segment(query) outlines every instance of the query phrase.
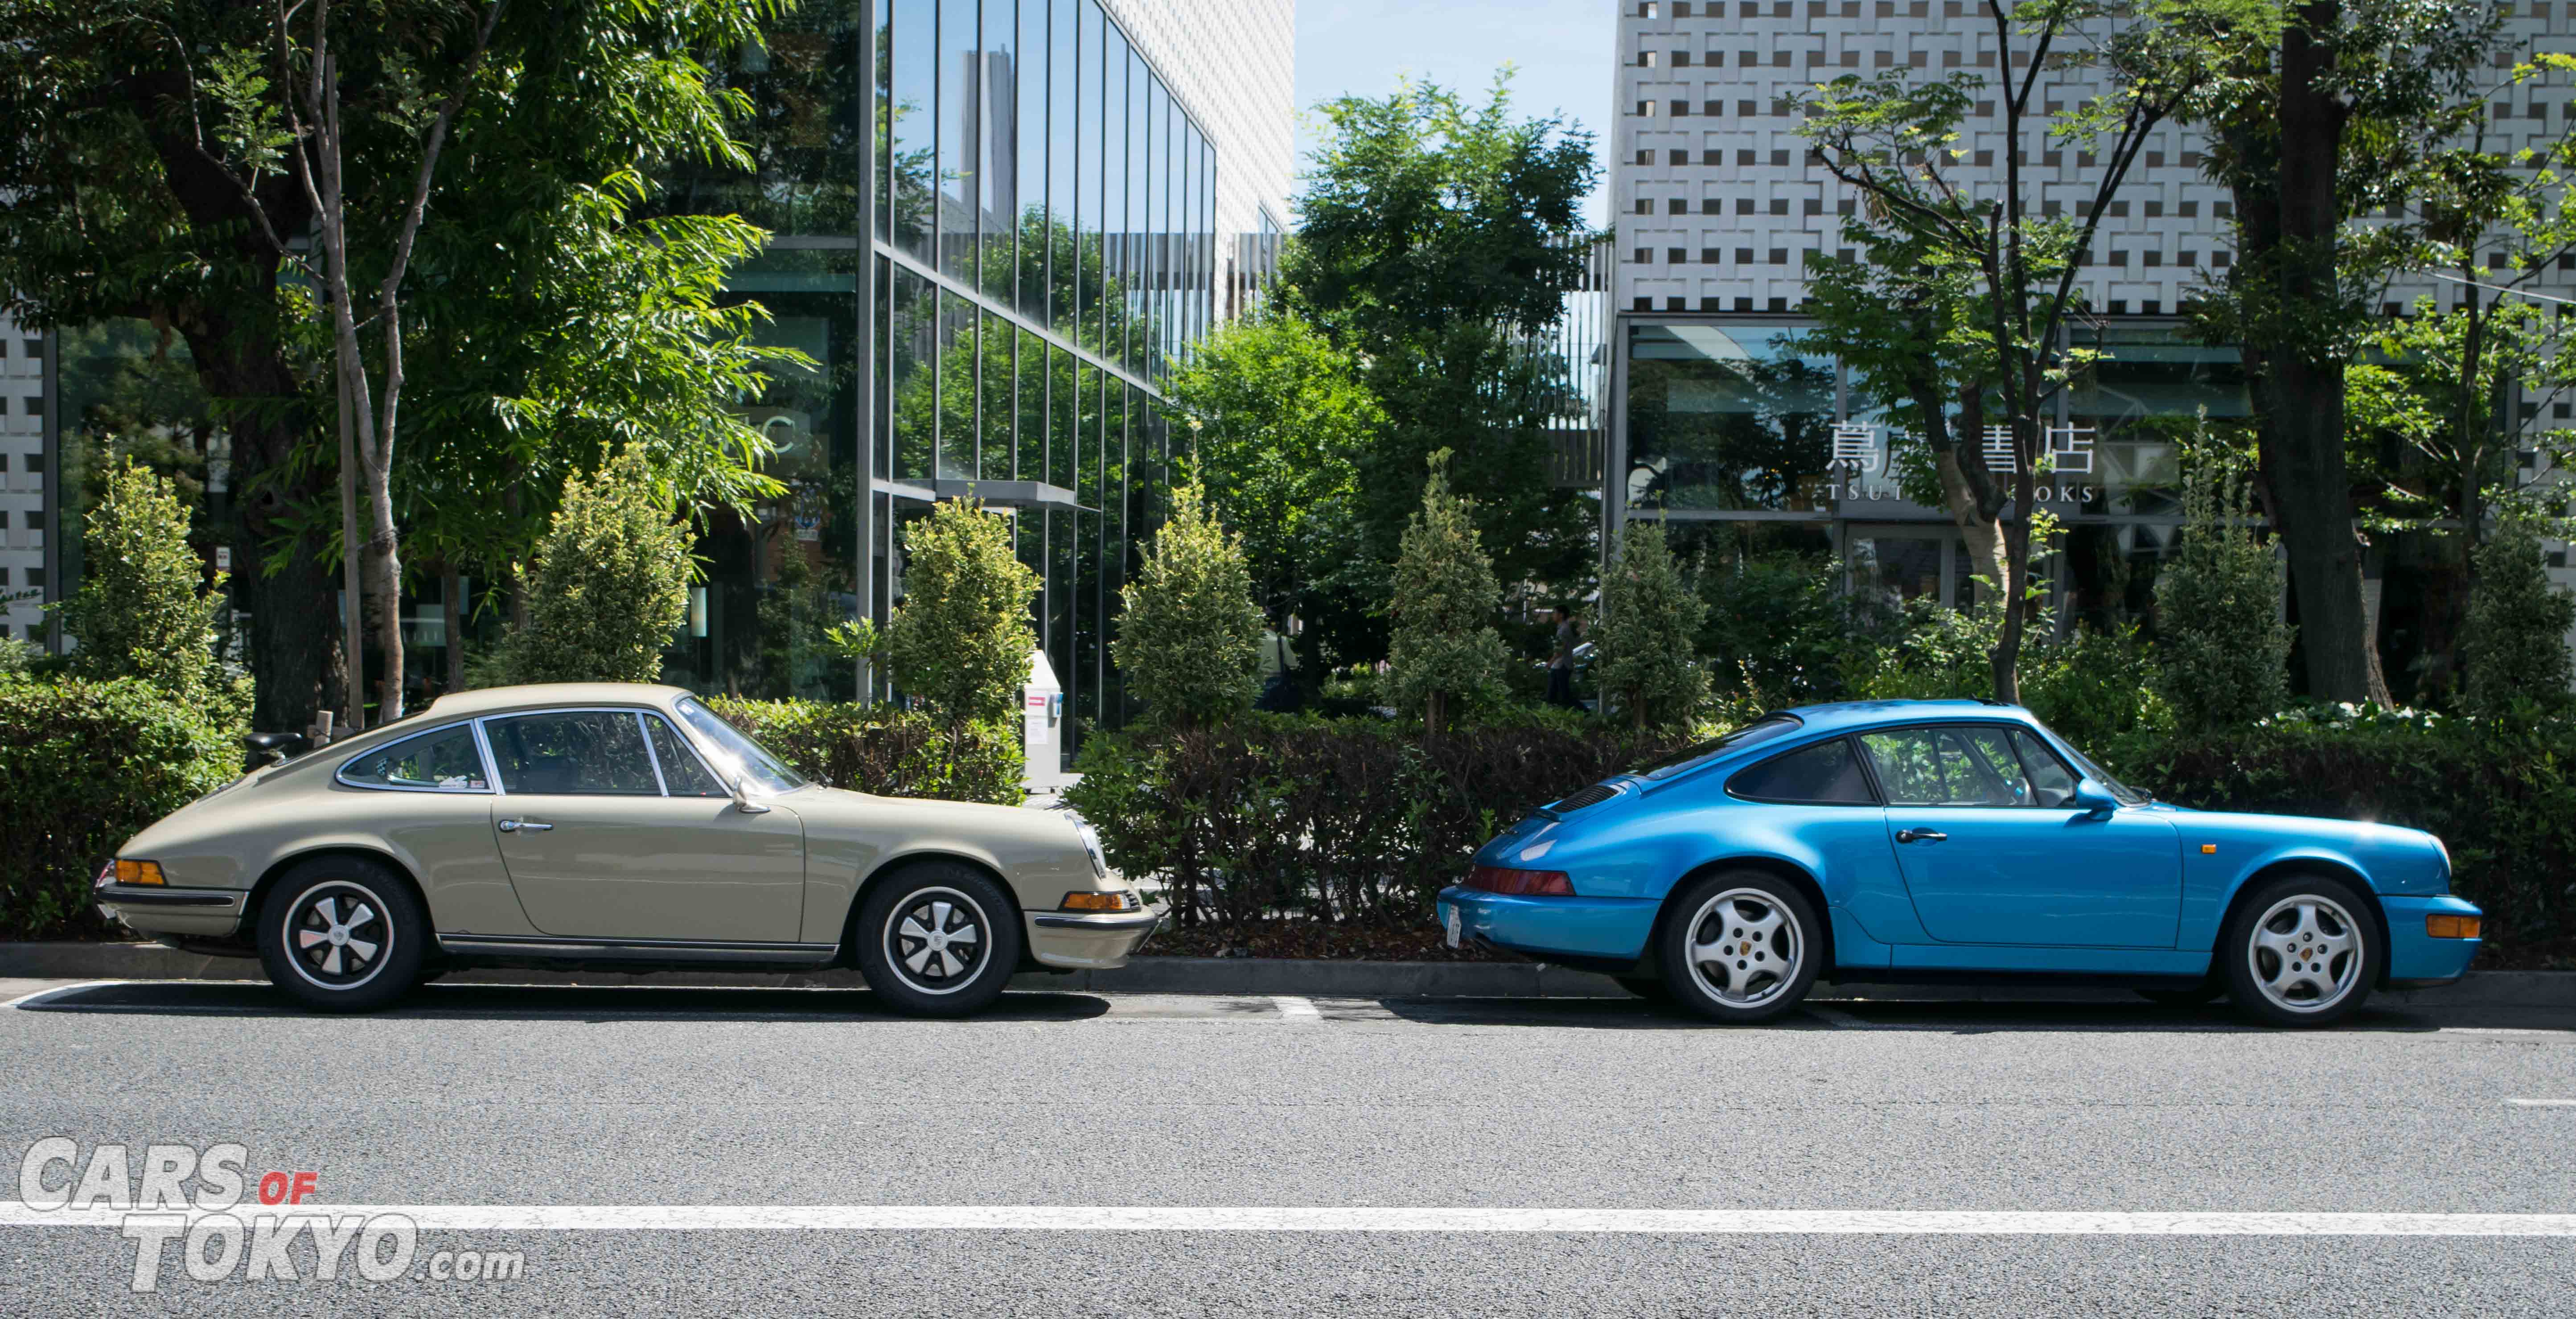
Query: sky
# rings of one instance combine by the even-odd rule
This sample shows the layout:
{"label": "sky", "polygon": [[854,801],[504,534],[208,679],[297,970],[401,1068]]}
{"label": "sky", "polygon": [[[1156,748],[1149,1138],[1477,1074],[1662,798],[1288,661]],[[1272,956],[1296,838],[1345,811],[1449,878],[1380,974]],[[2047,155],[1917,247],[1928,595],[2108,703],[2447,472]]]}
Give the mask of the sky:
{"label": "sky", "polygon": [[1595,132],[1604,181],[1591,200],[1591,222],[1606,225],[1607,138],[1610,133],[1616,10],[1607,0],[1297,0],[1296,99],[1300,114],[1296,142],[1301,166],[1319,131],[1309,110],[1315,103],[1345,94],[1384,95],[1409,76],[1472,93],[1479,100],[1499,66],[1513,64],[1515,108],[1526,116],[1557,110]]}

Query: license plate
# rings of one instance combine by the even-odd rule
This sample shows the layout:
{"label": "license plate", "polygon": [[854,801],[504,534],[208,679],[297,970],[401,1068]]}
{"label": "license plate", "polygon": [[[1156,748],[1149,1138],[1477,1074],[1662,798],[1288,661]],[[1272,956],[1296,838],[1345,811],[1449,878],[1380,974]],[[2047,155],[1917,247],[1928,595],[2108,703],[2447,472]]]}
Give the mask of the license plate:
{"label": "license plate", "polygon": [[1460,909],[1453,906],[1447,911],[1446,928],[1446,943],[1449,948],[1457,949],[1463,946],[1463,924]]}

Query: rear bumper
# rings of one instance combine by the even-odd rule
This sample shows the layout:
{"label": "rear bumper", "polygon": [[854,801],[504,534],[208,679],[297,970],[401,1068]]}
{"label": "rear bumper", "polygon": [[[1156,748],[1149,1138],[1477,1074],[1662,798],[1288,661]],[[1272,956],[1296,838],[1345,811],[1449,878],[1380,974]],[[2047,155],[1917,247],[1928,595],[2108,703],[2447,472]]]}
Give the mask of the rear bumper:
{"label": "rear bumper", "polygon": [[1454,910],[1462,936],[1535,957],[1564,956],[1600,961],[1633,961],[1643,956],[1660,903],[1653,899],[1581,897],[1539,897],[1504,895],[1452,886],[1438,894],[1436,914],[1442,929],[1447,929]]}
{"label": "rear bumper", "polygon": [[2452,982],[2463,976],[2482,945],[2482,939],[2433,938],[2426,931],[2427,915],[2482,915],[2480,907],[2452,895],[2421,897],[2384,895],[2379,898],[2390,930],[2386,976],[2392,987],[2415,987]]}

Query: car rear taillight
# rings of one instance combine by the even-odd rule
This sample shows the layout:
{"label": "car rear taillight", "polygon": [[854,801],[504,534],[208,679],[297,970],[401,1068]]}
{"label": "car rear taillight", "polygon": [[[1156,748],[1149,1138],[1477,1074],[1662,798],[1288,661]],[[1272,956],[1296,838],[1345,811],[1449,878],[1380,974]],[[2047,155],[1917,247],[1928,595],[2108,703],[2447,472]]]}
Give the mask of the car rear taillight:
{"label": "car rear taillight", "polygon": [[1532,896],[1575,896],[1566,872],[1515,869],[1479,865],[1473,868],[1465,883],[1465,887],[1501,894]]}

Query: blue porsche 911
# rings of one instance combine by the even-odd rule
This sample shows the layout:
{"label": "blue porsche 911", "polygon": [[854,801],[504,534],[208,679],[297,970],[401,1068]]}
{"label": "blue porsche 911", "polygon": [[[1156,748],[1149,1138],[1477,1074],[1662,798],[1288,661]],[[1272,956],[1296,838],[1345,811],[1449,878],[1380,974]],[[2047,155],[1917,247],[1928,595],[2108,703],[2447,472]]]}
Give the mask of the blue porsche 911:
{"label": "blue porsche 911", "polygon": [[2117,782],[2021,708],[1973,700],[1838,703],[1788,710],[1551,803],[1482,847],[1467,880],[1440,893],[1437,912],[1453,947],[1472,941],[1556,963],[1608,972],[1641,996],[1668,998],[1720,1022],[1759,1022],[1792,1008],[1816,981],[1893,983],[2042,978],[2131,985],[2162,1002],[2209,1002],[2222,995],[2263,1023],[2320,1026],[2353,1012],[2376,987],[2416,987],[2460,978],[2479,948],[2480,908],[2449,893],[2450,859],[2440,839],[2412,828],[2305,817],[2204,812],[2158,802]]}

